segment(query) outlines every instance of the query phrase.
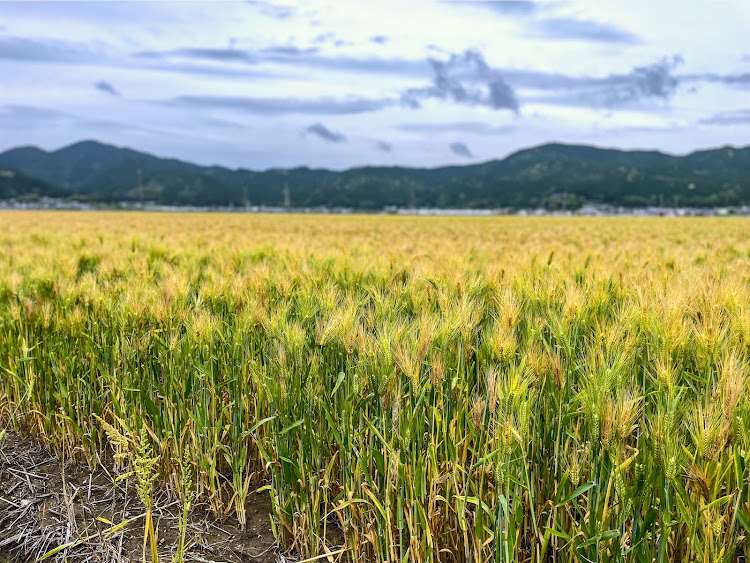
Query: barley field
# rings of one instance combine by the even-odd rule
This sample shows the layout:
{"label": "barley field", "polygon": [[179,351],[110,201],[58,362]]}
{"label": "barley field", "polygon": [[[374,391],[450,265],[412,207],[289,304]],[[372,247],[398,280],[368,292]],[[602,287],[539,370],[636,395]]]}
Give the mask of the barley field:
{"label": "barley field", "polygon": [[[273,530],[281,550],[294,560],[398,562],[606,562],[745,562],[748,554],[750,473],[750,224],[747,219],[445,218],[374,216],[0,212],[0,419],[4,425],[96,467],[106,463],[132,482],[149,514],[154,491],[166,491],[189,511],[192,502],[206,503],[217,517],[245,522],[248,496],[260,487],[271,498]],[[149,515],[144,521],[144,539],[155,544]]]}

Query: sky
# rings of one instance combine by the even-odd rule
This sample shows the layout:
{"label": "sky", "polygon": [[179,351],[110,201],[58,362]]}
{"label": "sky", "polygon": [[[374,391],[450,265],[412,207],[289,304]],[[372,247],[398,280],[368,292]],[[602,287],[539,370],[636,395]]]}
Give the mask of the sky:
{"label": "sky", "polygon": [[0,2],[0,150],[30,144],[50,151],[87,138],[202,164],[255,169],[301,166],[341,169],[364,165],[436,166],[477,162],[503,157],[520,149],[553,141],[628,149],[655,149],[677,154],[717,146],[750,144],[750,3],[746,0],[531,0],[495,1],[353,0],[330,2],[307,0],[299,3],[233,2]]}

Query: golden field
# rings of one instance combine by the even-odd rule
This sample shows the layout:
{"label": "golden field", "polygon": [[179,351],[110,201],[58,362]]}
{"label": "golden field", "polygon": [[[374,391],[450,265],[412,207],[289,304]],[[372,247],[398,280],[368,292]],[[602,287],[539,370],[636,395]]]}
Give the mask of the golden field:
{"label": "golden field", "polygon": [[145,506],[144,540],[154,539],[149,524],[154,490],[166,490],[188,510],[192,501],[206,503],[215,515],[245,521],[248,495],[262,485],[272,499],[272,527],[282,550],[302,559],[388,561],[634,561],[745,561],[750,531],[750,373],[750,224],[747,219],[513,218],[37,212],[0,212],[0,421],[96,467],[106,462],[133,484]]}

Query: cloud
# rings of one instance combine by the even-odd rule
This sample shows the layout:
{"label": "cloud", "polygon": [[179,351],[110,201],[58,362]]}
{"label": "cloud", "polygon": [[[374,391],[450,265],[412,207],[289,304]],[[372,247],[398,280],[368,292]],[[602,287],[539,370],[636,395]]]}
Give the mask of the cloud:
{"label": "cloud", "polygon": [[452,54],[446,62],[432,58],[428,60],[433,72],[433,85],[425,88],[410,89],[402,94],[402,102],[411,107],[420,107],[420,101],[431,98],[451,100],[460,104],[486,106],[496,110],[509,109],[518,114],[519,103],[514,91],[502,77],[500,71],[489,66],[480,52],[475,50],[468,50],[461,54]]}
{"label": "cloud", "polygon": [[246,3],[258,9],[260,13],[270,18],[281,20],[286,20],[292,17],[296,13],[296,9],[294,6],[268,3],[269,2],[246,0]]}
{"label": "cloud", "polygon": [[231,109],[250,113],[266,115],[301,114],[324,115],[340,115],[366,113],[380,110],[393,104],[390,100],[386,100],[354,98],[343,99],[325,98],[305,99],[295,98],[262,98],[240,97],[210,96],[189,96],[185,95],[172,99],[168,103],[189,107],[216,108]]}
{"label": "cloud", "polygon": [[314,42],[317,43],[325,43],[332,42],[336,40],[336,35],[332,32],[326,32],[320,34],[315,37]]}
{"label": "cloud", "polygon": [[681,75],[676,77],[680,83],[684,82],[686,83],[690,82],[692,83],[699,82],[716,83],[743,88],[750,87],[750,73],[721,75],[714,73],[704,73],[700,74],[691,74]]}
{"label": "cloud", "polygon": [[346,138],[342,133],[330,130],[321,123],[319,122],[307,127],[305,131],[314,135],[325,141],[337,143],[345,142]]}
{"label": "cloud", "polygon": [[731,110],[717,113],[708,118],[700,120],[700,123],[714,125],[727,125],[731,126],[733,125],[750,124],[750,109],[741,109],[737,110]]}
{"label": "cloud", "polygon": [[[244,50],[224,48],[182,48],[166,51],[142,51],[136,54],[139,58],[166,59],[174,57],[222,62],[235,62],[256,65],[264,63],[273,63],[310,68],[361,73],[373,73],[409,76],[424,76],[430,71],[424,60],[416,60],[401,58],[358,57],[344,56],[330,56],[319,53],[317,47],[301,48],[287,45],[273,46],[258,50]],[[335,41],[336,46],[344,45],[343,42]]]}
{"label": "cloud", "polygon": [[381,140],[376,141],[376,149],[382,152],[391,152],[393,147],[392,148],[392,144]]}
{"label": "cloud", "polygon": [[94,86],[96,89],[116,97],[120,97],[120,94],[112,84],[104,80],[100,80],[100,81],[94,84]]}
{"label": "cloud", "polygon": [[377,35],[370,38],[370,41],[377,44],[382,44],[380,45],[387,43],[388,39],[388,37],[384,35]]}
{"label": "cloud", "polygon": [[684,62],[683,56],[676,55],[671,58],[665,57],[655,63],[648,65],[634,68],[630,73],[631,83],[629,87],[626,96],[635,97],[658,97],[664,99],[669,98],[675,91],[678,84],[678,79],[671,73],[675,68]]}
{"label": "cloud", "polygon": [[318,50],[317,46],[303,49],[292,45],[282,45],[280,46],[273,46],[262,49],[260,53],[264,54],[277,55],[287,57],[291,57],[316,53]]}
{"label": "cloud", "polygon": [[138,56],[150,58],[162,58],[162,54],[173,54],[190,58],[207,59],[222,62],[240,62],[255,63],[260,62],[259,58],[252,56],[249,52],[232,48],[183,48],[171,52],[165,53],[150,51],[138,53]]}
{"label": "cloud", "polygon": [[[162,51],[144,50],[114,58],[111,53],[72,41],[44,39],[40,40],[17,37],[0,37],[0,59],[23,61],[69,63],[76,64],[114,64],[120,66],[192,73],[218,74],[231,72],[230,67],[209,69],[202,67],[181,66],[175,59],[197,60],[224,63],[243,63],[249,65],[258,65],[269,63],[344,72],[388,74],[403,76],[426,76],[430,71],[424,60],[395,57],[390,58],[322,55],[316,47],[301,48],[291,45],[278,45],[255,50],[247,50],[230,47],[184,47]],[[338,47],[349,43],[335,41]],[[264,71],[267,76],[271,73]]]}
{"label": "cloud", "polygon": [[[270,77],[279,75],[268,70],[252,69],[244,70],[225,66],[176,62],[165,60],[165,54],[157,51],[141,51],[129,56],[123,55],[117,57],[106,51],[96,50],[86,45],[70,41],[56,40],[36,40],[13,37],[0,38],[0,59],[30,62],[57,63],[79,65],[114,66],[121,68],[131,68],[163,72],[244,77]],[[205,52],[201,59],[219,60],[223,57],[225,62],[231,60],[233,51],[235,60],[246,60],[247,56],[244,52],[231,49],[203,49]]]}
{"label": "cloud", "polygon": [[[240,68],[231,66],[207,64],[196,64],[192,62],[182,63],[177,63],[169,61],[163,61],[158,58],[154,58],[155,63],[150,61],[144,64],[137,60],[135,65],[119,64],[120,67],[135,68],[151,71],[175,73],[190,75],[202,75],[244,79],[251,78],[278,78],[281,73],[268,70],[262,70],[258,68]],[[137,59],[144,59],[143,54],[139,53]]]}
{"label": "cloud", "polygon": [[537,5],[534,1],[528,0],[504,0],[500,1],[494,0],[463,0],[461,1],[452,1],[451,4],[457,6],[465,6],[486,8],[504,15],[528,15],[536,10]]}
{"label": "cloud", "polygon": [[454,142],[449,145],[451,152],[459,156],[472,159],[473,155],[466,144],[459,142]]}
{"label": "cloud", "polygon": [[405,123],[395,126],[399,130],[416,133],[438,134],[439,133],[453,133],[457,132],[475,134],[506,134],[518,130],[518,127],[514,125],[492,126],[485,122],[473,121],[465,121],[461,122],[433,123]]}
{"label": "cloud", "polygon": [[47,134],[52,130],[62,130],[67,131],[84,130],[111,135],[126,131],[134,131],[155,133],[162,136],[165,132],[143,125],[138,125],[131,120],[119,121],[77,114],[46,107],[22,105],[8,105],[0,107],[0,129],[21,131],[37,129],[43,131]]}
{"label": "cloud", "polygon": [[745,74],[729,75],[725,75],[720,77],[721,82],[725,84],[735,85],[743,87],[747,87],[750,86],[750,73],[743,73]]}
{"label": "cloud", "polygon": [[517,88],[525,88],[539,90],[550,90],[567,89],[590,85],[593,80],[600,80],[589,77],[574,77],[559,73],[555,73],[531,70],[507,69],[503,69],[502,72],[506,80],[512,85]]}
{"label": "cloud", "polygon": [[16,105],[0,106],[0,117],[3,121],[24,123],[28,124],[32,122],[48,122],[68,118],[72,116],[59,110],[36,106]]}
{"label": "cloud", "polygon": [[[675,75],[674,71],[684,60],[679,54],[671,57],[664,57],[653,63],[633,68],[630,72],[623,74],[612,74],[602,77],[569,77],[564,75],[527,72],[508,73],[509,80],[517,85],[550,91],[550,93],[527,98],[527,102],[569,106],[610,108],[642,106],[657,101],[666,102],[675,94],[680,84],[689,78]],[[692,80],[708,80],[707,74],[690,78]],[[727,77],[716,77],[723,80]]]}
{"label": "cloud", "polygon": [[591,20],[582,20],[571,18],[547,18],[536,21],[532,29],[534,35],[544,39],[585,41],[624,44],[635,44],[640,43],[639,37],[631,32],[622,29],[612,24],[599,22]]}
{"label": "cloud", "polygon": [[102,57],[93,52],[85,45],[67,41],[57,40],[37,40],[11,36],[0,38],[0,59],[6,59],[22,61],[47,62],[71,62],[86,63],[96,61]]}

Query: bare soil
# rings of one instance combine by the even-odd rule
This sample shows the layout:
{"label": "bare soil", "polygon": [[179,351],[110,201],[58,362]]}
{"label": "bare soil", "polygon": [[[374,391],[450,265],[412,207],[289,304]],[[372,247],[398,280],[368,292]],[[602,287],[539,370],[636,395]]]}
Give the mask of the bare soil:
{"label": "bare soil", "polygon": [[[141,514],[144,510],[135,492],[114,481],[104,470],[92,472],[84,465],[63,462],[42,445],[25,439],[13,432],[9,432],[0,450],[0,563],[11,563],[36,561],[45,554],[62,545],[76,543],[50,557],[46,561],[121,563],[143,560],[143,519],[136,520],[109,534],[104,533],[108,528]],[[197,505],[191,511],[187,533],[185,562],[226,563],[249,562],[270,563],[286,560],[278,551],[270,526],[270,502],[267,493],[250,494],[246,508],[247,526],[241,531],[237,522],[230,519],[220,521],[208,514],[203,506]],[[153,513],[157,533],[160,562],[171,562],[177,550],[179,536],[178,529],[179,504],[157,496]]]}

